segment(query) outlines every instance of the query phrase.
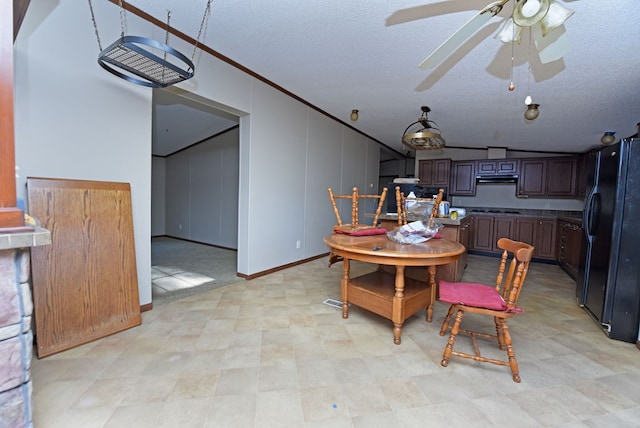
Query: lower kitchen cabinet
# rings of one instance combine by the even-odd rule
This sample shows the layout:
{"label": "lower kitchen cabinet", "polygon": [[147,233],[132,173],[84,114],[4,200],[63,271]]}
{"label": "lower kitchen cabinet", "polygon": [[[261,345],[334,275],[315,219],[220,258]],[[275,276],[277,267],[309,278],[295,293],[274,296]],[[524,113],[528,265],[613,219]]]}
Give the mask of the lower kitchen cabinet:
{"label": "lower kitchen cabinet", "polygon": [[583,230],[578,222],[573,222],[562,220],[558,220],[558,248],[557,252],[559,265],[566,273],[574,279],[577,277],[579,267],[581,252]]}
{"label": "lower kitchen cabinet", "polygon": [[497,241],[503,237],[513,239],[515,223],[515,217],[507,216],[494,216],[476,215],[473,227],[473,244],[471,248],[477,251],[482,251],[500,253],[501,251],[497,246]]}
{"label": "lower kitchen cabinet", "polygon": [[469,248],[474,251],[483,252],[500,253],[501,251],[497,246],[497,241],[503,237],[531,244],[535,247],[534,257],[538,259],[551,260],[556,260],[557,241],[556,240],[557,222],[555,218],[522,217],[506,216],[476,215],[473,226],[472,244]]}
{"label": "lower kitchen cabinet", "polygon": [[557,243],[556,239],[557,227],[557,222],[555,218],[543,218],[524,217],[516,219],[516,231],[514,239],[535,246],[533,257],[536,258],[550,260],[556,260],[556,253]]}

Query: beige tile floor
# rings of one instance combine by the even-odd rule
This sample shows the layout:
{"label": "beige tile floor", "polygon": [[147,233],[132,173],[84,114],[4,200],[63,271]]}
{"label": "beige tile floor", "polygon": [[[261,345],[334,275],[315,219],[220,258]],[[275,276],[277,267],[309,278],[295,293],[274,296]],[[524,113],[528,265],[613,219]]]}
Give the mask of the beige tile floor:
{"label": "beige tile floor", "polygon": [[[509,322],[522,377],[520,385],[513,382],[508,368],[453,358],[446,369],[439,364],[446,339],[437,333],[447,307],[437,303],[433,323],[424,322],[424,311],[406,322],[401,345],[393,345],[391,322],[352,306],[349,319],[343,320],[338,309],[321,303],[327,298],[339,299],[340,264],[328,269],[324,258],[249,281],[241,280],[234,284],[163,304],[143,314],[143,325],[32,363],[34,418],[36,428],[105,427],[455,427],[640,427],[640,351],[632,344],[610,340],[574,301],[574,282],[555,265],[533,263],[520,301],[526,312]],[[498,259],[472,255],[464,280],[492,281]],[[364,272],[372,266],[354,263],[354,271]],[[477,324],[485,321],[468,316],[464,321]],[[493,344],[483,344],[482,350],[491,354]],[[456,346],[466,346],[467,340],[461,336]]]}

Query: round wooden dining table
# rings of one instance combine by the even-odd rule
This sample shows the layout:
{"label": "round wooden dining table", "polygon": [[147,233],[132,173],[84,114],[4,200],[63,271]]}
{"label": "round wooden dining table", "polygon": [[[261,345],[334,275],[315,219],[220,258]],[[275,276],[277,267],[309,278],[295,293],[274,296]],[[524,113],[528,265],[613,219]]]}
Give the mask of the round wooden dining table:
{"label": "round wooden dining table", "polygon": [[[342,316],[347,319],[349,304],[353,304],[391,320],[393,324],[394,344],[400,344],[403,324],[406,319],[426,307],[426,321],[431,322],[433,314],[433,305],[437,296],[436,272],[437,266],[455,262],[458,257],[465,252],[465,247],[459,243],[443,239],[431,239],[425,242],[416,244],[399,244],[389,239],[386,235],[362,236],[352,236],[344,234],[335,233],[325,236],[324,241],[334,256],[343,257],[343,273],[341,281]],[[374,271],[354,278],[350,277],[350,260],[395,267],[395,274],[380,268]],[[423,281],[405,277],[404,273],[407,266],[428,266],[428,273]]]}

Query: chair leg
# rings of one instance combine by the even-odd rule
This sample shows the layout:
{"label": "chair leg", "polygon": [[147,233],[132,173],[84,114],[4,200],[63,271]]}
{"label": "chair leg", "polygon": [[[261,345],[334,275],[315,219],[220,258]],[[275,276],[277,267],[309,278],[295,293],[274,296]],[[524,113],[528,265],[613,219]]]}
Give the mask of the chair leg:
{"label": "chair leg", "polygon": [[498,341],[498,345],[500,350],[506,350],[504,338],[504,333],[502,323],[502,319],[498,317],[494,317],[494,321],[496,329],[496,337]]}
{"label": "chair leg", "polygon": [[454,309],[455,309],[454,305],[450,305],[448,312],[441,326],[440,332],[440,336],[444,336],[449,326],[450,321],[453,314]]}
{"label": "chair leg", "polygon": [[335,263],[342,261],[343,261],[343,257],[341,256],[336,255],[331,252],[329,254],[329,260],[328,267],[330,267]]}
{"label": "chair leg", "polygon": [[512,341],[509,332],[506,320],[502,319],[501,318],[500,322],[502,329],[510,367],[512,372],[512,377],[514,382],[520,383],[521,379],[519,375],[519,370],[518,365],[512,345]]}
{"label": "chair leg", "polygon": [[446,367],[451,356],[457,335],[459,331],[459,326],[461,322],[465,312],[458,308],[455,319],[454,323],[451,329],[451,334],[445,347],[441,364],[444,367]]}

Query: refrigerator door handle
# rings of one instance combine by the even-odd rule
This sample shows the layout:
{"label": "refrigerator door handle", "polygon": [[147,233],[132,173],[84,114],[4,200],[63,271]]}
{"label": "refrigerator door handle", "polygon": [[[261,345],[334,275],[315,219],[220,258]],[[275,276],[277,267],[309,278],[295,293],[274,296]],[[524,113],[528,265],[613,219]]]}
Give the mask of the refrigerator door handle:
{"label": "refrigerator door handle", "polygon": [[601,206],[601,196],[598,192],[593,194],[592,203],[589,212],[589,229],[588,231],[589,235],[593,236],[596,234],[599,227]]}
{"label": "refrigerator door handle", "polygon": [[586,202],[582,221],[585,234],[588,240],[591,241],[597,230],[599,216],[600,204],[600,194],[596,191],[599,189],[594,188],[588,197]]}

